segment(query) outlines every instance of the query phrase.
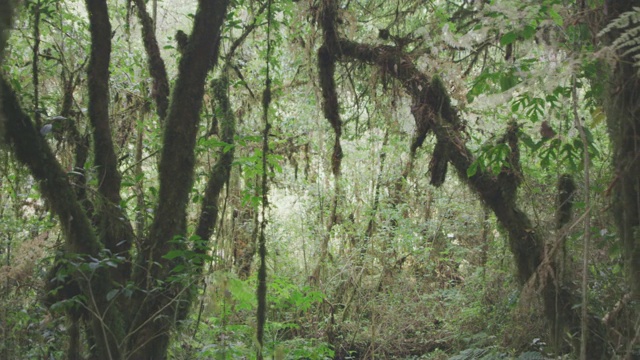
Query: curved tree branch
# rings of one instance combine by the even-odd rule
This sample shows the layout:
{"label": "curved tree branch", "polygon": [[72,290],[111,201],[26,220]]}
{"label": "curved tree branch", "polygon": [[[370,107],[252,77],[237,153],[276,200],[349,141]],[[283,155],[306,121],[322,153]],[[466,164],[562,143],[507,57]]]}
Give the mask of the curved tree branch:
{"label": "curved tree branch", "polygon": [[57,161],[49,146],[19,105],[17,97],[9,85],[4,79],[0,79],[0,89],[2,96],[2,107],[6,121],[6,140],[20,162],[28,167],[35,179],[39,182],[40,190],[44,197],[49,203],[53,212],[58,216],[62,230],[68,240],[67,245],[71,251],[97,257],[102,247],[94,233],[90,222],[81,206],[76,200],[75,192],[69,182],[66,173]]}
{"label": "curved tree branch", "polygon": [[[76,200],[76,195],[68,180],[67,175],[58,162],[45,140],[19,105],[16,95],[4,79],[0,79],[0,92],[2,96],[2,107],[6,121],[6,141],[11,147],[17,159],[29,168],[30,172],[39,183],[40,192],[50,205],[53,212],[59,219],[61,228],[66,240],[65,245],[67,251],[94,259],[100,259],[103,246],[94,233],[91,223],[80,203]],[[78,273],[73,273],[84,294],[94,294],[94,302],[91,307],[94,314],[106,315],[109,310],[109,303],[106,299],[106,294],[111,288],[111,282],[109,272],[98,269],[91,275],[93,279],[89,282],[85,281],[81,269],[77,267]],[[117,323],[120,318],[117,314],[110,313],[109,317],[92,317],[91,323],[93,334],[99,334],[107,327],[117,330]],[[96,337],[97,349],[105,354],[110,353],[113,357],[118,357],[118,348],[113,337]]]}

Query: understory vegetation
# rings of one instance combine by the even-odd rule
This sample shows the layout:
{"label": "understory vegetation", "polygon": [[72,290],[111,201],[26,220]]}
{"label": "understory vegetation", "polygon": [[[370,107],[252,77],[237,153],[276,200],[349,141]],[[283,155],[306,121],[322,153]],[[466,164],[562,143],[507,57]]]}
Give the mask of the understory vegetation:
{"label": "understory vegetation", "polygon": [[577,0],[270,0],[126,1],[0,0],[0,359],[496,359],[640,359],[640,105],[640,1]]}

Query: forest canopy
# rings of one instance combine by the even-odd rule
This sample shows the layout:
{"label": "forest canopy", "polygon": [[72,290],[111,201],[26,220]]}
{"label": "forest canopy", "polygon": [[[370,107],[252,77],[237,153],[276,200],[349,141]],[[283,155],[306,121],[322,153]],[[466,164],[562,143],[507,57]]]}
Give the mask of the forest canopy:
{"label": "forest canopy", "polygon": [[0,0],[0,308],[0,359],[498,359],[637,359],[640,355],[640,97],[640,1],[575,0],[274,0],[122,1]]}

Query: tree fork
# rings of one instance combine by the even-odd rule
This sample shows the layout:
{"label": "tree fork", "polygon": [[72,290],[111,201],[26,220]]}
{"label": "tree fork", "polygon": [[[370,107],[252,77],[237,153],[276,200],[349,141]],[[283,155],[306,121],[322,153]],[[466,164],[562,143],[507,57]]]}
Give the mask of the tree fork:
{"label": "tree fork", "polygon": [[147,279],[166,281],[174,267],[184,262],[181,258],[168,259],[163,256],[172,250],[186,250],[188,245],[184,238],[186,231],[186,211],[194,176],[196,139],[203,101],[205,80],[208,73],[217,62],[222,27],[230,0],[199,0],[188,45],[179,63],[177,78],[164,124],[163,146],[159,166],[159,194],[154,218],[147,237],[143,239],[136,261],[139,266],[134,268],[133,278],[136,284],[146,291],[154,290],[154,296],[140,295],[133,307],[140,310],[131,321],[128,348],[134,358],[165,359],[169,342],[169,331],[186,316],[187,300],[185,293],[195,280],[196,273],[185,282],[166,282],[159,290],[156,283]]}

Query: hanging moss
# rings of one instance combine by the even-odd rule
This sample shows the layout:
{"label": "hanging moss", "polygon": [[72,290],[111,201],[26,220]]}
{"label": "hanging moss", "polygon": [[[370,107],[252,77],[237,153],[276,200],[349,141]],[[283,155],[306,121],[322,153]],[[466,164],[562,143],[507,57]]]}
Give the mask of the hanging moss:
{"label": "hanging moss", "polygon": [[510,151],[506,160],[507,162],[506,166],[503,166],[499,175],[498,176],[498,185],[505,201],[513,206],[516,204],[517,191],[522,179],[520,160],[520,155],[518,143],[518,134],[520,127],[516,122],[510,122],[504,135],[498,142],[498,144],[508,144]]}
{"label": "hanging moss", "polygon": [[431,175],[430,184],[436,187],[440,187],[444,183],[447,171],[448,165],[448,161],[446,147],[444,142],[438,141],[435,147],[429,166],[429,171]]}
{"label": "hanging moss", "polygon": [[340,143],[340,139],[342,132],[342,122],[339,113],[339,104],[337,98],[336,86],[334,78],[335,66],[335,60],[328,47],[325,43],[318,51],[318,65],[319,69],[320,85],[322,89],[323,103],[323,110],[325,117],[331,125],[335,134],[335,139],[331,163],[334,176],[339,176],[341,171],[341,163],[343,156],[342,148]]}
{"label": "hanging moss", "polygon": [[556,201],[556,212],[555,216],[556,222],[556,229],[559,229],[568,223],[572,216],[574,197],[576,190],[576,185],[573,179],[573,176],[569,174],[564,174],[558,179]]}

